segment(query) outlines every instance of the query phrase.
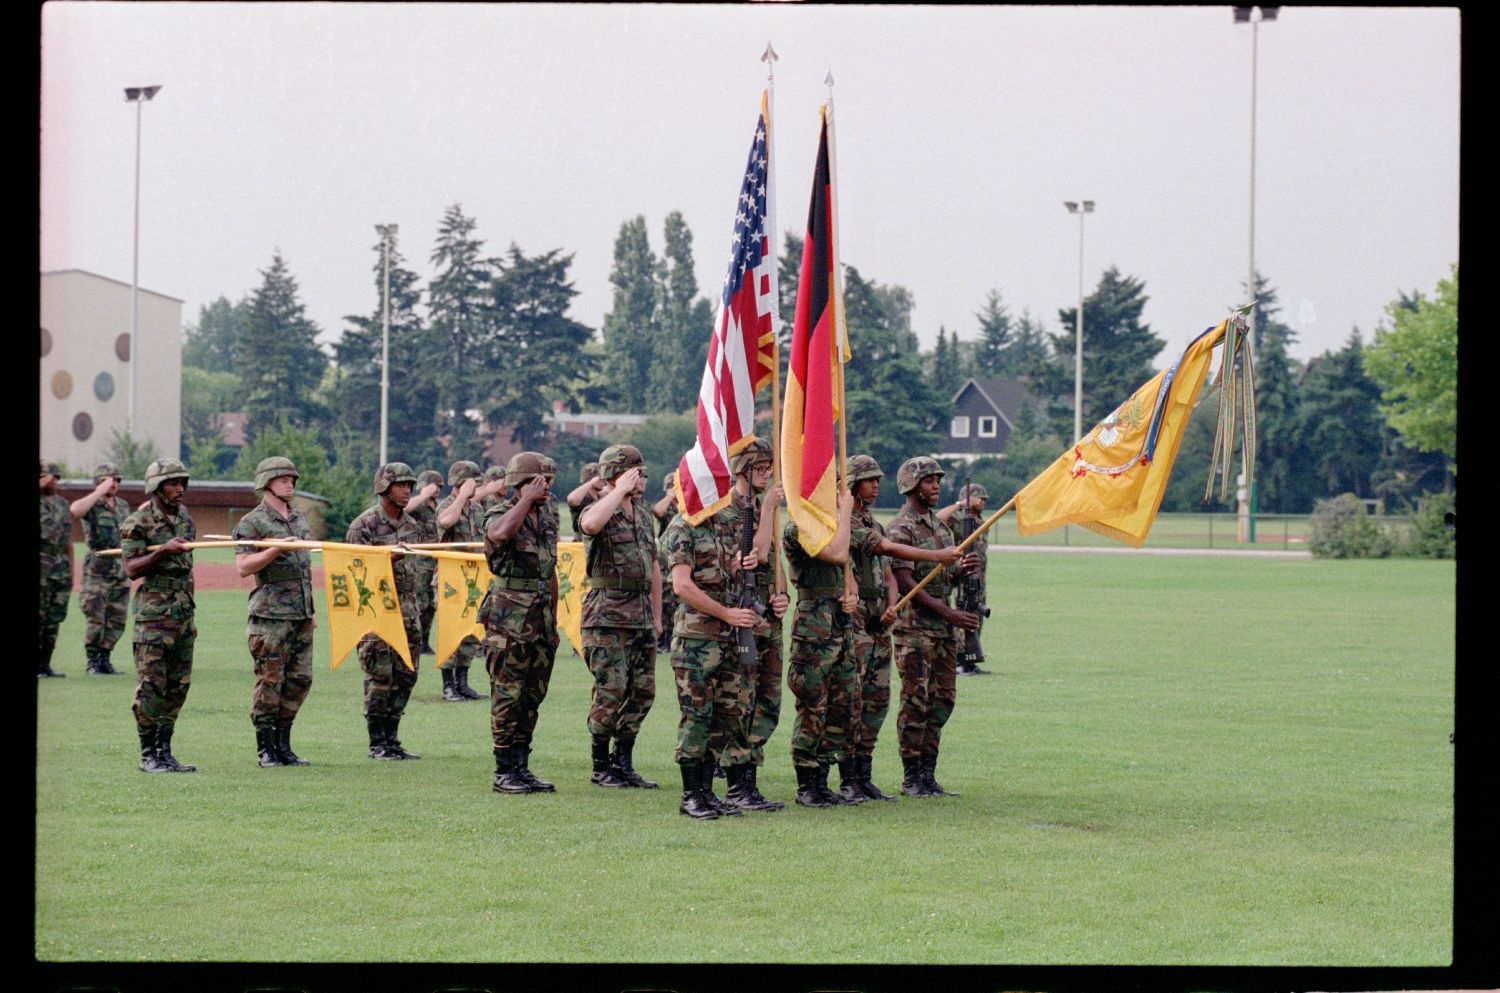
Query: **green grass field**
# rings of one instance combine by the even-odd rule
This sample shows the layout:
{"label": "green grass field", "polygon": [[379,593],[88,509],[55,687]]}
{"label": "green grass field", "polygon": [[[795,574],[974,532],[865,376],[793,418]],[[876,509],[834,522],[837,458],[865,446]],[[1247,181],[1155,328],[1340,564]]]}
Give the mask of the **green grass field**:
{"label": "green grass field", "polygon": [[[664,786],[653,792],[588,786],[587,673],[564,642],[538,731],[532,768],[559,785],[555,796],[494,795],[485,704],[442,704],[430,655],[400,733],[423,761],[379,764],[366,757],[358,662],[330,672],[325,641],[294,741],[309,769],[259,769],[248,714],[251,681],[241,592],[200,594],[197,666],[173,749],[201,770],[192,776],[138,773],[129,677],[83,677],[76,598],[55,661],[71,678],[38,681],[35,954],[42,961],[656,962],[879,963],[1440,966],[1451,961],[1453,876],[1454,563],[1425,561],[1272,561],[1243,558],[992,554],[990,618],[984,636],[993,676],[960,680],[958,707],[945,731],[941,780],[964,796],[773,813],[699,823],[678,815],[670,666],[658,659],[658,699],[637,746],[637,768]],[[790,694],[760,784],[769,796],[791,801]],[[875,780],[890,792],[899,784],[893,709],[878,749]]]}

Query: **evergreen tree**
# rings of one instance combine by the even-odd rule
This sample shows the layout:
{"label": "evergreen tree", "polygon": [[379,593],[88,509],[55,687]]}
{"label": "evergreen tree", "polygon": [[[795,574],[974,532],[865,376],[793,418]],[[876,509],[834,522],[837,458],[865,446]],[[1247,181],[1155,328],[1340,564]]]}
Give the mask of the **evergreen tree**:
{"label": "evergreen tree", "polygon": [[243,300],[233,305],[222,295],[212,303],[201,307],[197,324],[186,328],[182,351],[182,364],[215,373],[235,373],[239,368],[238,348],[248,313],[248,301]]}
{"label": "evergreen tree", "polygon": [[648,394],[657,338],[656,315],[656,260],[650,248],[644,216],[638,216],[624,222],[616,239],[610,281],[614,289],[612,310],[605,316],[602,330],[606,356],[604,377],[619,412],[640,412],[648,409]]}
{"label": "evergreen tree", "polygon": [[647,413],[677,413],[694,407],[712,330],[713,306],[707,299],[698,296],[692,249],[692,234],[680,212],[674,211],[665,220],[663,253],[657,264],[657,284],[656,333],[645,408]]}
{"label": "evergreen tree", "polygon": [[963,385],[966,379],[962,368],[959,344],[956,339],[949,339],[944,327],[940,326],[939,333],[933,356],[932,382],[937,394],[945,399],[953,396]]}
{"label": "evergreen tree", "polygon": [[1301,419],[1301,393],[1298,383],[1302,370],[1300,363],[1290,357],[1289,348],[1297,339],[1292,329],[1280,320],[1277,294],[1264,277],[1257,273],[1255,295],[1258,300],[1255,335],[1255,374],[1257,445],[1255,476],[1257,511],[1272,513],[1300,513],[1310,511],[1317,485],[1311,469],[1313,464],[1305,450]]}
{"label": "evergreen tree", "polygon": [[1362,497],[1372,497],[1371,475],[1382,462],[1384,421],[1379,410],[1380,387],[1363,373],[1363,348],[1357,327],[1340,351],[1325,353],[1309,361],[1302,385],[1302,437],[1317,475],[1315,498],[1331,497],[1348,491]]}
{"label": "evergreen tree", "polygon": [[980,334],[975,353],[975,363],[978,375],[987,378],[998,378],[1016,375],[1016,371],[1011,369],[1008,354],[1012,341],[1012,323],[1007,309],[1002,302],[1000,291],[991,288],[987,293],[984,306],[974,315],[979,324]]}
{"label": "evergreen tree", "polygon": [[327,413],[315,396],[328,360],[316,341],[318,327],[305,317],[303,304],[298,300],[296,282],[277,250],[270,268],[262,271],[263,283],[252,294],[238,349],[239,373],[245,393],[244,409],[247,415],[247,432],[251,435],[281,423],[300,428],[319,423]]}
{"label": "evergreen tree", "polygon": [[475,457],[480,450],[478,426],[470,412],[478,410],[489,391],[491,374],[488,364],[494,333],[489,300],[495,262],[480,255],[484,243],[475,237],[476,221],[464,215],[457,203],[446,210],[430,260],[438,268],[428,287],[429,318],[433,340],[428,356],[435,385],[439,433],[448,437],[447,451],[455,457]]}
{"label": "evergreen tree", "polygon": [[1047,337],[1039,321],[1030,314],[1028,310],[1024,310],[1012,329],[1010,344],[1005,350],[1003,367],[1008,375],[1021,379],[1030,386],[1041,378],[1051,359]]}

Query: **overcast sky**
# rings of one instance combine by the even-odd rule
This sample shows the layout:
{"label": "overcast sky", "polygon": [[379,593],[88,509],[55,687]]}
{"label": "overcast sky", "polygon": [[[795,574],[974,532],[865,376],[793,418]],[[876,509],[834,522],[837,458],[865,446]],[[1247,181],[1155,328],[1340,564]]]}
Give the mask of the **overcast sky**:
{"label": "overcast sky", "polygon": [[[1095,199],[1083,236],[1086,288],[1111,264],[1146,283],[1145,319],[1174,351],[1241,301],[1248,268],[1251,30],[1223,6],[1178,8],[325,4],[50,4],[43,8],[41,265],[130,280],[136,108],[122,99],[125,85],[162,85],[142,115],[140,285],[185,300],[184,321],[222,294],[235,301],[253,290],[279,249],[325,342],[337,338],[345,315],[375,311],[376,223],[399,223],[401,252],[426,282],[437,225],[446,207],[460,203],[495,256],[514,242],[529,254],[557,248],[574,253],[575,318],[597,329],[611,304],[612,245],[624,219],[643,214],[658,252],[664,215],[680,209],[692,229],[700,291],[717,291],[726,264],[735,201],[766,71],[759,57],[768,40],[775,44],[774,157],[779,229],[801,232],[806,215],[819,105],[835,80],[842,260],[866,276],[913,292],[915,329],[929,348],[940,326],[970,339],[987,290],[997,288],[1014,315],[1028,309],[1052,332],[1079,292],[1079,225],[1062,201]],[[1460,18],[1457,9],[1290,8],[1258,28],[1256,263],[1275,286],[1302,359],[1342,345],[1356,325],[1367,340],[1400,290],[1429,292],[1458,256]]]}

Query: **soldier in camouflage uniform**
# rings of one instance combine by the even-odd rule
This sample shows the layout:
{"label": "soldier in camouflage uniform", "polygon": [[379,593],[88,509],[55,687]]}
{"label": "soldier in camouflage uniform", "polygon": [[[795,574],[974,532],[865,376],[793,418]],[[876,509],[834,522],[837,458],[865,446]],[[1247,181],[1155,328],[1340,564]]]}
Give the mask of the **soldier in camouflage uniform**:
{"label": "soldier in camouflage uniform", "polygon": [[582,513],[609,488],[599,475],[597,462],[590,462],[583,465],[580,471],[580,484],[567,494],[566,501],[569,511],[574,539],[582,542],[587,546],[589,536],[582,531],[580,522]]}
{"label": "soldier in camouflage uniform", "polygon": [[[754,609],[726,607],[731,577],[744,564],[739,556],[738,536],[722,526],[720,515],[711,516],[693,526],[679,512],[662,535],[673,587],[680,601],[675,620],[671,659],[680,711],[675,761],[679,764],[683,789],[679,812],[697,819],[715,819],[724,814],[739,815],[739,807],[718,801],[712,790],[714,744],[743,736],[743,722],[739,705],[738,678],[732,629],[753,627],[760,619]],[[734,688],[734,692],[723,692],[722,683]],[[754,551],[745,562],[756,563]]]}
{"label": "soldier in camouflage uniform", "polygon": [[[445,543],[483,542],[483,516],[478,495],[482,477],[481,471],[475,461],[461,460],[451,464],[448,474],[449,493],[437,507],[435,522],[437,530],[436,540]],[[442,699],[451,702],[483,699],[469,684],[469,674],[474,661],[483,659],[484,647],[473,635],[466,635],[449,658],[443,660],[440,667],[443,682]],[[427,559],[435,567],[436,559]]]}
{"label": "soldier in camouflage uniform", "polygon": [[889,708],[892,653],[890,633],[882,615],[897,602],[897,584],[889,564],[890,557],[952,565],[961,559],[956,548],[936,550],[917,548],[891,541],[870,510],[878,498],[883,470],[870,455],[855,455],[846,462],[845,477],[854,500],[851,522],[850,560],[859,598],[859,609],[852,619],[855,683],[850,732],[850,758],[840,761],[841,795],[849,798],[857,790],[869,799],[895,800],[871,781],[874,749]]}
{"label": "soldier in camouflage uniform", "polygon": [[[585,508],[578,521],[585,540],[589,588],[583,599],[581,623],[584,659],[595,681],[587,723],[591,739],[592,783],[599,786],[656,788],[658,784],[639,775],[633,767],[633,749],[639,730],[654,701],[656,646],[661,627],[661,570],[657,559],[654,520],[642,495],[647,477],[640,451],[632,445],[613,445],[603,451],[596,468],[605,490]],[[614,753],[609,752],[611,737],[615,743]]]}
{"label": "soldier in camouflage uniform", "polygon": [[[419,535],[417,542],[427,544],[440,541],[435,503],[442,484],[442,474],[430,469],[418,474],[413,494],[404,508],[416,523]],[[436,609],[435,584],[437,560],[426,556],[413,556],[413,565],[417,576],[416,591],[421,634],[421,653],[433,654],[430,635]]]}
{"label": "soldier in camouflage uniform", "polygon": [[783,497],[781,483],[771,484],[773,460],[770,442],[757,438],[729,460],[736,479],[730,502],[715,517],[736,552],[741,547],[744,517],[749,514],[756,523],[753,540],[755,599],[762,607],[755,626],[758,662],[754,676],[740,669],[733,651],[724,672],[734,674],[735,679],[721,682],[724,692],[737,692],[737,708],[744,722],[739,731],[716,749],[730,786],[725,800],[736,806],[754,810],[780,810],[785,803],[767,800],[758,790],[758,769],[764,762],[764,747],[778,724],[782,690],[782,621],[790,599],[786,594],[773,588],[774,514]]}
{"label": "soldier in camouflage uniform", "polygon": [[817,808],[865,802],[863,793],[831,792],[826,784],[830,762],[847,759],[851,705],[855,690],[855,671],[850,617],[858,608],[857,591],[847,588],[843,566],[848,561],[852,496],[844,491],[837,494],[837,526],[834,534],[816,555],[810,555],[801,544],[799,527],[790,519],[783,529],[783,547],[798,595],[786,681],[796,700],[796,720],[790,749],[797,781],[796,803]]}
{"label": "soldier in camouflage uniform", "polygon": [[480,608],[480,618],[486,627],[486,664],[491,686],[491,729],[496,768],[492,789],[502,793],[554,792],[555,785],[536,776],[529,770],[529,756],[540,705],[546,696],[558,644],[556,609],[558,594],[556,559],[558,520],[547,495],[556,470],[553,461],[535,452],[519,452],[507,462],[505,481],[515,493],[485,514],[485,554],[493,579]]}
{"label": "soldier in camouflage uniform", "polygon": [[130,587],[119,555],[101,556],[100,551],[120,549],[120,527],[131,512],[128,504],[117,495],[121,479],[120,469],[111,462],[100,462],[93,471],[95,489],[72,503],[69,508],[71,517],[82,520],[88,552],[83,566],[79,608],[86,621],[84,642],[87,674],[117,675],[109,656],[124,632],[128,614]]}
{"label": "soldier in camouflage uniform", "polygon": [[[961,543],[983,522],[987,491],[981,484],[972,483],[960,488],[959,499],[952,504],[937,511],[937,518],[948,525],[956,543]],[[982,566],[974,577],[978,584],[980,604],[986,603],[988,538],[981,537],[970,544],[967,550],[978,556]],[[991,674],[989,670],[982,668],[978,663],[983,660],[982,652],[974,662],[966,662],[961,651],[957,672],[958,676]],[[981,627],[976,636],[982,631],[985,614],[980,612]],[[959,633],[961,644],[964,635]]]}
{"label": "soldier in camouflage uniform", "polygon": [[[383,760],[419,759],[421,755],[404,749],[398,737],[399,725],[419,674],[421,633],[416,586],[418,574],[413,560],[421,557],[392,553],[392,571],[412,667],[408,667],[393,648],[371,632],[362,637],[356,648],[364,676],[364,703],[371,758]],[[417,542],[419,535],[417,524],[405,511],[416,477],[408,464],[395,462],[382,465],[375,474],[373,488],[378,501],[350,523],[345,542],[358,545],[383,546]]]}
{"label": "soldier in camouflage uniform", "polygon": [[[661,602],[663,629],[658,639],[657,652],[670,652],[672,633],[677,605],[677,598],[672,589],[666,557],[666,548],[664,542],[658,541],[657,548],[658,561],[663,578]],[[651,508],[657,523],[657,534],[658,540],[677,512],[676,472],[666,474],[663,482],[664,496]]]}
{"label": "soldier in camouflage uniform", "polygon": [[[978,616],[951,608],[948,601],[955,575],[978,567],[977,556],[965,555],[956,566],[893,563],[892,571],[903,596],[934,568],[942,569],[940,576],[918,593],[898,618],[888,609],[882,618],[894,621],[895,662],[901,677],[901,702],[897,718],[899,749],[905,773],[901,793],[913,796],[959,795],[945,790],[935,779],[941,730],[951,714],[955,700],[955,674],[958,645],[953,629],[977,629]],[[936,460],[925,456],[908,459],[897,472],[898,489],[907,499],[888,531],[891,541],[926,549],[953,548],[952,534],[934,515],[944,473]]]}
{"label": "soldier in camouflage uniform", "polygon": [[481,488],[480,504],[482,512],[487,515],[489,511],[500,504],[506,496],[507,485],[505,481],[505,466],[495,465],[487,468],[484,472],[484,482]]}
{"label": "soldier in camouflage uniform", "polygon": [[196,634],[192,542],[196,537],[196,527],[183,503],[190,476],[185,466],[176,459],[158,459],[146,468],[144,481],[147,501],[126,519],[121,528],[121,547],[127,579],[141,581],[135,596],[133,647],[138,683],[132,704],[141,745],[141,770],[147,772],[193,772],[197,767],[179,762],[172,754],[171,743],[178,715],[189,690]]}
{"label": "soldier in camouflage uniform", "polygon": [[65,677],[65,673],[54,671],[50,665],[59,627],[65,618],[72,585],[72,517],[67,503],[56,492],[60,469],[55,463],[40,459],[40,540],[39,655],[37,677]]}
{"label": "soldier in camouflage uniform", "polygon": [[[315,621],[310,554],[304,550],[283,550],[244,545],[236,547],[236,567],[241,578],[254,577],[255,586],[249,594],[247,636],[255,678],[250,715],[255,731],[259,766],[265,767],[309,765],[291,749],[291,727],[311,687]],[[311,540],[309,522],[290,502],[299,475],[293,462],[285,457],[268,457],[258,464],[253,482],[262,502],[237,522],[232,537],[243,540]]]}

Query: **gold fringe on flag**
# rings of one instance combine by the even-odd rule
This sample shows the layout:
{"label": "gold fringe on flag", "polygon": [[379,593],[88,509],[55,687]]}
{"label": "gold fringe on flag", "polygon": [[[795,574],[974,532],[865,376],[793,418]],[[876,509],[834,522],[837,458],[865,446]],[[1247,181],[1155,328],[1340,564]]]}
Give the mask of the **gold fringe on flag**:
{"label": "gold fringe on flag", "polygon": [[1233,491],[1230,486],[1236,440],[1240,443],[1244,454],[1245,488],[1248,493],[1253,481],[1257,443],[1254,382],[1253,347],[1244,347],[1248,333],[1246,317],[1254,307],[1253,303],[1234,312],[1227,322],[1219,371],[1210,389],[1219,389],[1219,405],[1212,453],[1203,501],[1212,500],[1215,474],[1219,476],[1219,499],[1226,502]]}

